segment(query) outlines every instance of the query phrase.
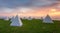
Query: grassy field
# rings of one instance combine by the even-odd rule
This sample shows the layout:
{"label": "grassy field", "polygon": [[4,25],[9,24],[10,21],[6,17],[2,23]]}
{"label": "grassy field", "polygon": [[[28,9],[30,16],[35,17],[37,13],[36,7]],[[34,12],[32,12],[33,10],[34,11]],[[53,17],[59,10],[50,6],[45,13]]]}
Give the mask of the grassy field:
{"label": "grassy field", "polygon": [[32,20],[22,20],[23,24],[23,26],[21,27],[16,27],[10,26],[11,21],[10,23],[10,21],[6,21],[1,19],[0,22],[0,33],[60,33],[60,21],[56,21],[56,19],[53,24],[46,24],[41,21],[43,20],[37,20],[39,19],[35,20],[34,19]]}

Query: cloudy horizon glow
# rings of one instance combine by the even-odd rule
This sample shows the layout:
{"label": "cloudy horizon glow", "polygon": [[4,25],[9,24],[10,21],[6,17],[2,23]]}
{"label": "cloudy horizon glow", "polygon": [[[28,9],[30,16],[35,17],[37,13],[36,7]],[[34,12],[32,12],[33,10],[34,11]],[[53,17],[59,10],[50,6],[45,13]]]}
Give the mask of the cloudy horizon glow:
{"label": "cloudy horizon glow", "polygon": [[[32,16],[32,17],[45,17],[48,13],[53,19],[55,18],[55,19],[60,19],[60,0],[0,0],[0,16],[13,16],[16,15],[18,12],[19,16],[24,16],[25,17],[25,16]],[[53,17],[54,17],[54,18]]]}

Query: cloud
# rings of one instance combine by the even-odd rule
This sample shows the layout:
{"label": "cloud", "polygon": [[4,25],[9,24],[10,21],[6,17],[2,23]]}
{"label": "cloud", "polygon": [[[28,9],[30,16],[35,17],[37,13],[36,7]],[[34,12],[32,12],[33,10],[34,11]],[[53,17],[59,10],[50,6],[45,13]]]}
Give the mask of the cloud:
{"label": "cloud", "polygon": [[24,7],[36,6],[34,7],[41,6],[39,7],[44,6],[48,6],[57,2],[59,0],[0,0],[0,6],[4,7],[2,6],[7,7],[13,8],[16,7],[20,7],[23,6],[21,7],[26,6]]}
{"label": "cloud", "polygon": [[15,11],[17,11],[17,13],[21,13],[32,12],[34,11],[34,9],[30,7],[19,7],[15,8]]}
{"label": "cloud", "polygon": [[60,5],[59,5],[57,6],[55,7],[59,9],[60,9]]}
{"label": "cloud", "polygon": [[[34,9],[34,10],[36,9],[32,7],[37,7],[36,10],[39,6],[40,9],[40,7],[44,7],[52,5],[58,2],[58,0],[0,0],[0,12],[6,12],[7,13],[16,12],[14,11],[18,12],[19,12],[20,9],[21,11],[21,8],[28,10],[26,8],[30,9]],[[59,0],[59,2],[60,2],[60,1]],[[59,9],[59,6],[58,7]],[[25,11],[24,10],[24,12],[25,12]],[[30,10],[30,12],[31,12],[31,11]],[[18,10],[18,11],[17,11],[17,10]]]}
{"label": "cloud", "polygon": [[32,5],[36,7],[37,6],[41,7],[42,6],[49,6],[53,4],[57,3],[57,0],[37,0],[33,2]]}
{"label": "cloud", "polygon": [[14,11],[15,10],[10,8],[6,8],[2,7],[4,8],[0,8],[0,13],[10,13]]}
{"label": "cloud", "polygon": [[0,6],[2,6],[3,8],[3,6],[12,8],[16,7],[25,6],[30,6],[31,0],[0,0]]}
{"label": "cloud", "polygon": [[23,7],[11,8],[3,7],[1,8],[0,9],[0,13],[22,13],[20,12],[24,13],[28,12],[32,12],[35,11],[31,8],[27,7]]}

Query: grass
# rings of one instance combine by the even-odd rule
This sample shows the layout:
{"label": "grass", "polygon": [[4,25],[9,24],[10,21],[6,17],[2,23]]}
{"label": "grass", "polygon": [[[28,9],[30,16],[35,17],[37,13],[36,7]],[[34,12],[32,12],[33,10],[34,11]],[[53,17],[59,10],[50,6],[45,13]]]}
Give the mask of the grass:
{"label": "grass", "polygon": [[53,24],[46,24],[41,21],[43,20],[36,19],[38,20],[32,19],[34,20],[25,20],[27,19],[23,20],[22,19],[23,25],[22,27],[18,27],[10,26],[11,21],[10,23],[10,21],[6,21],[1,19],[0,22],[0,33],[60,33],[60,21],[56,21],[56,19]]}

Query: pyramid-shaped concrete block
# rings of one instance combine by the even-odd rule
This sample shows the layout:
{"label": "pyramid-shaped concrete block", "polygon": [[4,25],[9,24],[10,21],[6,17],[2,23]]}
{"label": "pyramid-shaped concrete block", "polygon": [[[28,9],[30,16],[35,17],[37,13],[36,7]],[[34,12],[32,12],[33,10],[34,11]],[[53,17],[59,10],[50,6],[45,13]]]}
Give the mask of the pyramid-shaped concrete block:
{"label": "pyramid-shaped concrete block", "polygon": [[43,20],[44,23],[53,23],[53,22],[49,15],[47,15]]}
{"label": "pyramid-shaped concrete block", "polygon": [[21,20],[17,14],[16,17],[11,19],[12,23],[9,25],[14,26],[22,26],[23,24]]}

